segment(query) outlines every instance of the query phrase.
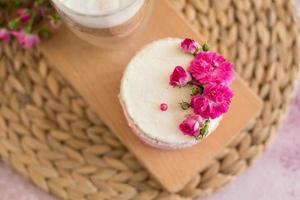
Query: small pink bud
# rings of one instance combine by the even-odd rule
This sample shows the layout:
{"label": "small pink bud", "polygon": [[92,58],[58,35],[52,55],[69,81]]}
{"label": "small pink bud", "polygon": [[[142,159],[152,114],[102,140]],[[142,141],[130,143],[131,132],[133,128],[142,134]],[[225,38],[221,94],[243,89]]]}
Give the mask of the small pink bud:
{"label": "small pink bud", "polygon": [[191,77],[189,73],[181,66],[176,66],[171,75],[170,76],[169,80],[169,84],[173,86],[183,86],[187,84],[191,79]]}
{"label": "small pink bud", "polygon": [[187,53],[195,54],[196,53],[199,46],[199,44],[194,40],[187,38],[185,39],[181,42],[181,48]]}
{"label": "small pink bud", "polygon": [[160,110],[163,111],[167,111],[168,107],[169,106],[165,103],[161,103],[160,106]]}
{"label": "small pink bud", "polygon": [[193,136],[195,137],[199,135],[200,127],[202,126],[203,122],[203,120],[200,115],[188,115],[184,120],[179,126],[179,128],[185,136],[186,135]]}

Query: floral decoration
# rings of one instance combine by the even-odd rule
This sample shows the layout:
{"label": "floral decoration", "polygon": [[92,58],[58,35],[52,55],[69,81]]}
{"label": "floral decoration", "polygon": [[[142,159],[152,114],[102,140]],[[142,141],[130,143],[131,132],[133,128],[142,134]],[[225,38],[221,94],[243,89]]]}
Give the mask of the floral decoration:
{"label": "floral decoration", "polygon": [[183,101],[179,103],[181,109],[186,110],[191,109],[194,114],[187,115],[180,124],[179,128],[184,135],[195,137],[197,139],[202,139],[208,134],[211,121],[220,117],[229,110],[232,98],[234,94],[230,86],[231,82],[235,79],[235,74],[233,68],[233,64],[226,60],[223,56],[216,52],[210,51],[208,44],[200,45],[194,40],[187,38],[180,43],[181,49],[186,53],[194,55],[194,58],[186,69],[182,66],[176,66],[170,76],[169,84],[174,87],[189,87],[191,90],[191,98],[190,102]]}
{"label": "floral decoration", "polygon": [[53,9],[50,4],[48,0],[0,0],[0,41],[5,42],[9,42],[16,39],[22,48],[31,48],[35,46],[40,43],[41,39],[47,38],[53,30],[58,28],[60,24],[60,19],[57,13]]}
{"label": "floral decoration", "polygon": [[204,51],[196,55],[195,57],[188,68],[188,70],[196,81],[201,84],[229,84],[234,80],[233,65],[228,61],[221,55],[216,52]]}
{"label": "floral decoration", "polygon": [[233,92],[228,86],[224,85],[210,84],[212,85],[207,85],[204,89],[203,93],[197,95],[193,95],[191,101],[191,106],[193,109],[194,113],[201,115],[204,118],[216,119],[217,118],[228,111],[231,101],[232,96],[233,98]]}

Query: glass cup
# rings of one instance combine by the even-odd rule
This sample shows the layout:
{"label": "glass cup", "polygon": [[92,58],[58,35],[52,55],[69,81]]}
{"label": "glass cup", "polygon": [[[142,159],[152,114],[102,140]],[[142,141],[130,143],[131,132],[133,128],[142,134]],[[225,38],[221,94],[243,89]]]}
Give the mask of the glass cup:
{"label": "glass cup", "polygon": [[88,5],[89,1],[69,0],[50,0],[62,18],[73,32],[80,38],[96,46],[108,48],[118,48],[118,45],[125,41],[145,23],[146,19],[150,12],[152,3],[152,0],[94,0],[92,1],[98,3],[98,8],[93,5]]}

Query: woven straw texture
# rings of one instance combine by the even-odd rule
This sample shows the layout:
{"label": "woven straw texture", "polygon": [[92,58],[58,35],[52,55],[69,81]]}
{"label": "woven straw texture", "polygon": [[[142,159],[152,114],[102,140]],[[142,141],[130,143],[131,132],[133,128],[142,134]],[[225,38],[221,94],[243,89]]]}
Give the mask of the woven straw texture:
{"label": "woven straw texture", "polygon": [[176,7],[210,44],[215,44],[215,48],[235,63],[236,70],[247,82],[250,86],[264,101],[264,107],[259,116],[248,125],[224,150],[181,191],[176,194],[169,194],[158,184],[138,162],[134,157],[98,118],[82,99],[50,65],[38,50],[21,50],[15,45],[1,44],[0,53],[0,130],[0,151],[2,159],[8,163],[17,171],[45,191],[53,194],[62,199],[86,199],[90,200],[111,199],[139,199],[143,200],[158,199],[164,200],[192,198],[208,195],[231,181],[233,177],[237,176],[257,160],[275,135],[279,124],[286,111],[293,94],[294,83],[297,78],[299,64],[297,46],[298,29],[295,22],[296,17],[292,0],[171,0]]}

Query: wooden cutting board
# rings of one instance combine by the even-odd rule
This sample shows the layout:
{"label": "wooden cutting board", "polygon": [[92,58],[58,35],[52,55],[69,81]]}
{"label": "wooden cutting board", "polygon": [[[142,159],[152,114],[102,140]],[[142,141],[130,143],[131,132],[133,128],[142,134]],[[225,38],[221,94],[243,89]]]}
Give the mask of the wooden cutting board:
{"label": "wooden cutting board", "polygon": [[198,145],[186,149],[170,151],[156,149],[146,145],[139,140],[131,131],[126,121],[117,97],[119,92],[120,82],[123,71],[131,58],[141,47],[150,42],[157,39],[167,37],[190,37],[203,42],[198,34],[191,29],[191,28],[170,4],[167,0],[156,0],[154,6],[152,14],[146,27],[117,51],[107,50],[102,50],[90,45],[74,36],[68,29],[64,27],[49,41],[42,46],[42,50],[49,59],[55,65],[57,69],[82,96],[101,118],[127,147],[159,182],[168,190],[172,192],[180,191],[192,178],[195,174],[205,167],[230,141],[247,123],[251,119],[256,115],[262,106],[262,102],[243,82],[239,77],[233,84],[235,95],[230,110],[225,116],[217,130],[209,137]]}

